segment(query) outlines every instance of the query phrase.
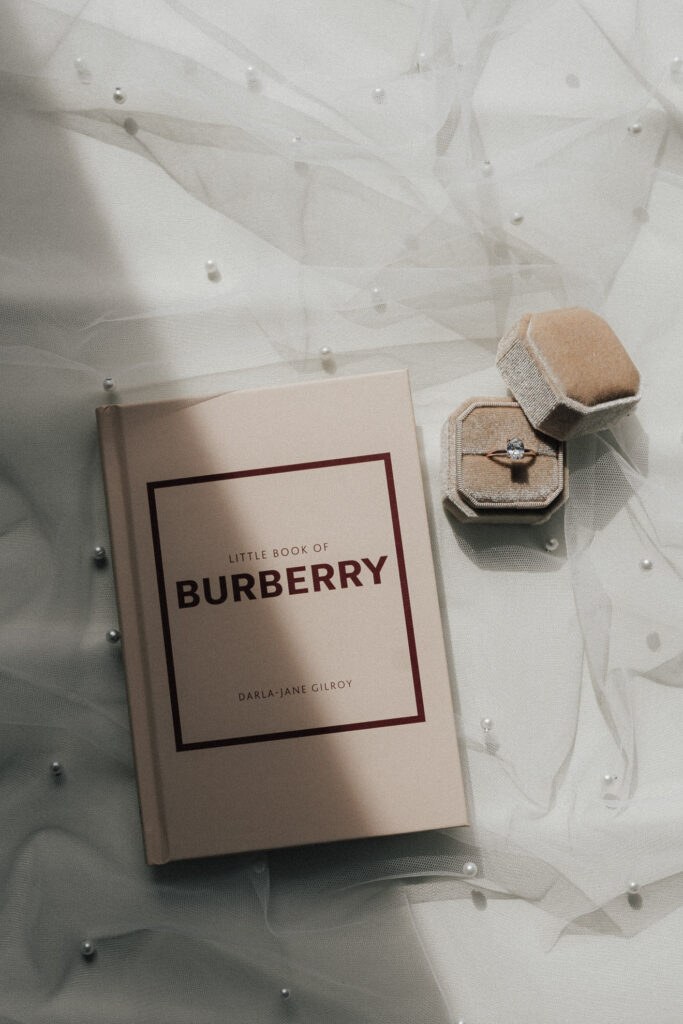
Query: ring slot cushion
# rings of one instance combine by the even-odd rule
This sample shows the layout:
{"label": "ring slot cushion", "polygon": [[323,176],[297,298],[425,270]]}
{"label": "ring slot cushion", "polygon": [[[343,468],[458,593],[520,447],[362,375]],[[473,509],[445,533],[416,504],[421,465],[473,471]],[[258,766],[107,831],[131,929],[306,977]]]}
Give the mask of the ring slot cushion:
{"label": "ring slot cushion", "polygon": [[[445,423],[442,434],[443,458],[442,498],[447,509],[461,521],[477,519],[500,522],[544,522],[567,498],[568,478],[564,444],[535,430],[516,401],[502,398],[471,398],[457,408]],[[514,437],[520,438],[528,449],[534,450],[538,454],[515,462],[504,457],[487,457],[492,450],[504,450],[508,440]]]}

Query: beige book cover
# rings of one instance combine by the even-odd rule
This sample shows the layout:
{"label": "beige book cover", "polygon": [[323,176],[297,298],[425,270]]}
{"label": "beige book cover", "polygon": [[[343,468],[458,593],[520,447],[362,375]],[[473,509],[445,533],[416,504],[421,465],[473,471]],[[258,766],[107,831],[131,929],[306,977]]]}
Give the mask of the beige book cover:
{"label": "beige book cover", "polygon": [[464,825],[467,820],[407,372],[393,372],[216,395],[207,398],[105,406],[97,410],[146,854],[149,863],[209,855]]}

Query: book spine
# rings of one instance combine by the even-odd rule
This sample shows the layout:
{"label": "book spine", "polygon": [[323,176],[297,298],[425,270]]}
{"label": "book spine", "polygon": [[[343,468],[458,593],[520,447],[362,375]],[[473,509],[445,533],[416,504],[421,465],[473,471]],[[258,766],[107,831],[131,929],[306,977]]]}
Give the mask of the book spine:
{"label": "book spine", "polygon": [[123,422],[120,406],[112,405],[97,408],[97,416],[118,608],[121,627],[123,656],[146,860],[148,864],[163,864],[169,860],[169,854],[159,765],[158,746],[155,733],[149,664],[145,639],[144,615],[139,590],[139,578]]}

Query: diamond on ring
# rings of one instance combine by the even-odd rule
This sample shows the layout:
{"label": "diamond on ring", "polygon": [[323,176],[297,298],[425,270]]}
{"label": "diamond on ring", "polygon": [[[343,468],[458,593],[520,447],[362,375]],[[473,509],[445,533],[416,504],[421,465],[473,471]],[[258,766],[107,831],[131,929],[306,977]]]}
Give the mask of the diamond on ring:
{"label": "diamond on ring", "polygon": [[506,446],[506,453],[509,458],[513,460],[518,460],[523,458],[526,452],[524,442],[518,438],[512,438],[507,441]]}

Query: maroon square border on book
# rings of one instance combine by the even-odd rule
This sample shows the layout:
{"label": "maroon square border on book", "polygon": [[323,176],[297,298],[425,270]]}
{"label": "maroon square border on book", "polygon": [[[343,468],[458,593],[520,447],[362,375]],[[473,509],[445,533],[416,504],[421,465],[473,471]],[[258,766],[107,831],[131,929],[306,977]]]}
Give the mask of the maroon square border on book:
{"label": "maroon square border on book", "polygon": [[[304,736],[358,730],[424,722],[425,716],[409,593],[390,452],[376,454],[261,468],[234,472],[148,482],[147,487],[158,590],[176,748],[177,752],[224,746],[279,740]],[[383,461],[386,476],[387,492],[394,537],[416,705],[416,715],[387,719],[228,738],[191,742],[183,741],[165,584],[155,491],[158,489],[269,474],[294,472],[369,462]]]}

